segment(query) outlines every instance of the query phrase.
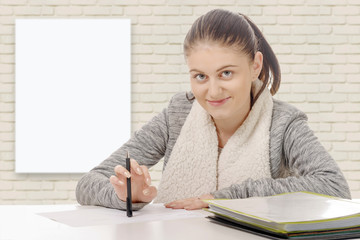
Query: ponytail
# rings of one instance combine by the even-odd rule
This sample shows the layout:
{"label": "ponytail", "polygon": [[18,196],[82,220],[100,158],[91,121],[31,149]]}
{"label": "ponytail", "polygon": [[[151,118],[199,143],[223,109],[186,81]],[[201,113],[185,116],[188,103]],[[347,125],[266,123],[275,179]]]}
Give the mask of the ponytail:
{"label": "ponytail", "polygon": [[[245,15],[238,13],[245,18],[253,30],[257,41],[257,51],[260,51],[263,55],[263,66],[259,76],[259,80],[263,81],[263,85],[259,93],[261,93],[266,86],[271,85],[270,91],[272,95],[275,95],[278,90],[280,86],[281,79],[281,75],[280,66],[278,62],[277,58],[268,42],[267,42],[259,28]],[[256,100],[258,96],[254,98]]]}

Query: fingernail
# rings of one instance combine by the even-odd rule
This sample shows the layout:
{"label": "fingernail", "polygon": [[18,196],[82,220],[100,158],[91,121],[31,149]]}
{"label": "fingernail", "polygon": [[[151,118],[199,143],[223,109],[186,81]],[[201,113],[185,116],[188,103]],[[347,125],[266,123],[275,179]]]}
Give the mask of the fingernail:
{"label": "fingernail", "polygon": [[123,182],[119,180],[118,182],[120,185],[124,185],[124,183]]}
{"label": "fingernail", "polygon": [[149,187],[151,183],[151,179],[150,178],[146,178],[146,182],[148,186],[149,184]]}
{"label": "fingernail", "polygon": [[128,172],[125,172],[125,176],[128,178],[132,177],[131,176]]}
{"label": "fingernail", "polygon": [[150,193],[149,189],[145,189],[144,191],[143,189],[143,194],[145,195],[149,195]]}
{"label": "fingernail", "polygon": [[141,169],[139,168],[136,169],[136,170],[139,175],[143,174],[142,173]]}

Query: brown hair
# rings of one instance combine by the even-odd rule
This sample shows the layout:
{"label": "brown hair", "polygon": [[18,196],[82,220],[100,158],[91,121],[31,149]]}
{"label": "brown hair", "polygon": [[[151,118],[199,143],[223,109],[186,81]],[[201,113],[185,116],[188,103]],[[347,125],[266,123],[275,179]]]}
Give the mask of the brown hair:
{"label": "brown hair", "polygon": [[226,10],[220,9],[215,9],[196,19],[184,40],[184,50],[185,56],[189,55],[191,49],[201,42],[207,41],[219,43],[225,46],[233,47],[249,56],[249,58],[253,61],[257,51],[260,51],[263,55],[263,66],[259,76],[259,79],[263,82],[263,86],[253,101],[253,104],[258,97],[267,86],[271,84],[270,92],[274,96],[280,86],[281,76],[280,67],[277,59],[272,49],[257,26],[246,16],[240,13],[236,14]]}

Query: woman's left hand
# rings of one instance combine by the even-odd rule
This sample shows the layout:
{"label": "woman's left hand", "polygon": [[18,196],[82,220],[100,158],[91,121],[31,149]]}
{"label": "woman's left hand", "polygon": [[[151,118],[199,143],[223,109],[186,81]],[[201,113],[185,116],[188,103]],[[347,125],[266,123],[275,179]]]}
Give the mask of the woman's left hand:
{"label": "woman's left hand", "polygon": [[166,203],[165,206],[167,208],[179,209],[194,210],[205,208],[209,207],[207,206],[209,205],[205,202],[201,200],[206,199],[214,199],[214,197],[210,194],[206,194],[196,198],[190,198],[179,200],[174,201],[169,203]]}

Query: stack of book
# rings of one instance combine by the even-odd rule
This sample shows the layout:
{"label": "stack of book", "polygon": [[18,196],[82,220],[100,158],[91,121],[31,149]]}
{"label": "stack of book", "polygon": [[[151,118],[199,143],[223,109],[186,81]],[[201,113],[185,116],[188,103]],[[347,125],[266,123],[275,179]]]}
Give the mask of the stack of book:
{"label": "stack of book", "polygon": [[360,203],[353,202],[349,200],[308,192],[294,192],[265,197],[256,197],[244,199],[225,199],[205,200],[209,205],[208,211],[215,215],[208,217],[214,222],[236,228],[272,239],[343,239],[360,238]]}

